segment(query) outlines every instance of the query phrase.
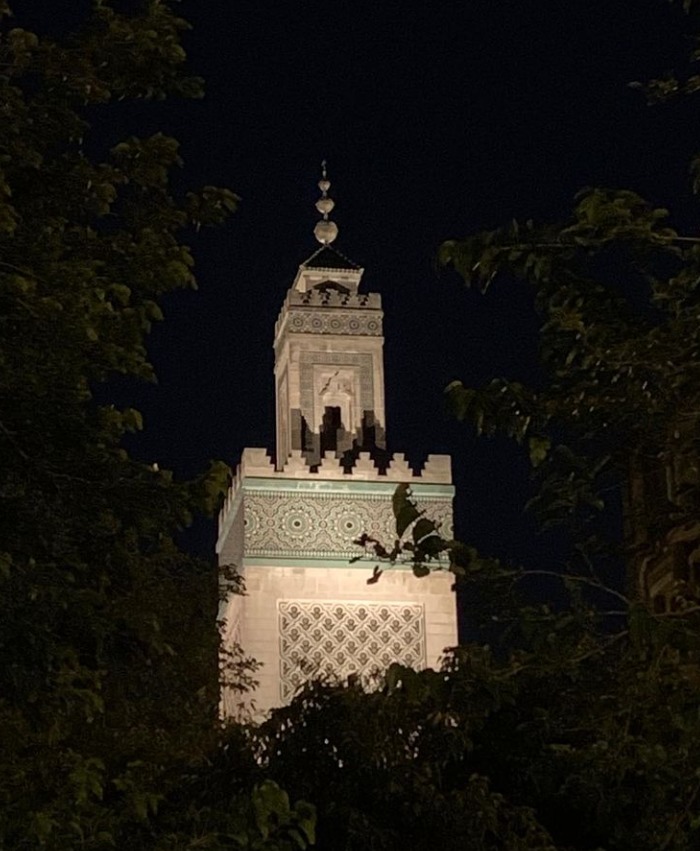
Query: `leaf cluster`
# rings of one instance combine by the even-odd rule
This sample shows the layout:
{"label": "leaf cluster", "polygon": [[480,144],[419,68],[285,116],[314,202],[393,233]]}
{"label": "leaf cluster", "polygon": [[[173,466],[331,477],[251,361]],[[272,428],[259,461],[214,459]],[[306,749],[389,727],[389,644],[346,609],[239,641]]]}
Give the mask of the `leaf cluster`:
{"label": "leaf cluster", "polygon": [[676,472],[663,500],[626,502],[629,511],[644,511],[641,521],[648,531],[688,523],[697,511],[697,419],[700,408],[700,376],[698,372],[700,302],[697,289],[700,270],[700,245],[695,238],[679,236],[667,223],[668,211],[653,207],[631,191],[588,189],[579,194],[571,219],[559,225],[512,224],[498,230],[443,245],[440,258],[460,271],[468,284],[486,288],[497,276],[527,282],[533,290],[533,305],[541,319],[540,355],[543,377],[538,387],[529,387],[501,377],[480,388],[469,388],[455,380],[446,389],[448,404],[457,417],[471,422],[482,435],[504,434],[527,445],[538,492],[531,504],[546,528],[565,525],[579,542],[587,538],[604,508],[623,504],[633,479],[651,480],[673,467]]}
{"label": "leaf cluster", "polygon": [[374,689],[367,690],[356,679],[341,683],[322,681],[305,685],[289,707],[277,711],[253,735],[261,769],[297,795],[316,801],[318,809],[318,848],[397,848],[554,849],[561,851],[692,849],[698,840],[699,818],[697,683],[695,674],[681,663],[667,644],[621,634],[613,636],[562,626],[554,615],[534,626],[526,643],[507,657],[498,659],[486,646],[466,645],[447,657],[441,671],[416,671],[394,664]]}
{"label": "leaf cluster", "polygon": [[[152,380],[145,335],[162,316],[159,301],[165,292],[194,285],[192,252],[181,240],[187,228],[218,223],[236,206],[233,192],[211,187],[178,198],[171,189],[172,172],[181,166],[177,142],[163,135],[115,140],[110,150],[100,157],[90,125],[107,126],[114,103],[198,94],[199,83],[185,73],[180,36],[186,25],[166,2],[147,2],[130,14],[98,0],[78,32],[60,41],[14,27],[4,3],[0,17],[0,594],[0,846],[9,848],[136,847],[176,778],[175,766],[200,759],[215,745],[218,684],[216,619],[217,577],[214,567],[180,553],[174,538],[196,512],[214,509],[226,478],[220,464],[193,482],[177,482],[169,472],[130,459],[121,444],[123,434],[143,427],[139,412],[94,402],[95,387],[116,374]],[[237,671],[244,679],[250,667],[242,660]],[[109,385],[100,388],[100,398],[110,398]]]}

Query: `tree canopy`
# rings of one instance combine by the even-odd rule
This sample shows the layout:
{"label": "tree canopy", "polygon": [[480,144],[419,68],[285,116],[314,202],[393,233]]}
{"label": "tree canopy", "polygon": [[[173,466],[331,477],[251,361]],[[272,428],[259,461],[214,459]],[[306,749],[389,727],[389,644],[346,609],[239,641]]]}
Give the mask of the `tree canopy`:
{"label": "tree canopy", "polygon": [[[363,535],[358,541],[375,567],[367,582],[381,582],[382,571],[410,567],[418,577],[433,569],[451,569],[462,588],[466,616],[481,624],[489,644],[472,642],[447,655],[443,671],[414,672],[396,665],[376,692],[367,694],[358,682],[312,684],[257,734],[266,769],[290,790],[319,804],[319,839],[330,847],[596,850],[694,849],[700,836],[699,719],[699,563],[698,393],[700,238],[674,228],[672,213],[628,190],[588,187],[577,195],[571,215],[559,223],[511,222],[501,228],[443,244],[439,259],[488,296],[489,286],[529,287],[540,324],[540,374],[531,387],[497,375],[483,387],[468,387],[456,380],[445,389],[452,412],[486,437],[502,433],[521,443],[531,462],[536,493],[529,506],[553,541],[550,561],[528,570],[484,556],[462,543],[444,539],[404,485],[395,493],[396,540],[382,542]],[[696,90],[697,77],[670,75],[640,86],[651,102]],[[663,606],[653,595],[656,586],[662,590]]]}
{"label": "tree canopy", "polygon": [[[312,683],[259,727],[217,726],[216,570],[178,550],[175,536],[195,512],[215,509],[226,471],[220,464],[191,483],[129,457],[121,442],[125,432],[142,427],[139,412],[105,404],[112,376],[152,380],[145,341],[165,293],[195,284],[189,241],[200,226],[221,224],[237,203],[232,192],[214,187],[178,193],[171,174],[182,165],[176,141],[162,134],[104,140],[110,110],[167,97],[198,97],[202,82],[186,73],[180,37],[187,25],[166,1],[148,0],[134,12],[97,0],[76,33],[60,39],[13,28],[7,5],[0,4],[0,513],[0,845],[7,848],[258,849],[328,848],[607,851],[691,851],[700,836],[700,738],[696,564],[700,239],[677,232],[667,211],[627,190],[585,189],[567,220],[556,224],[518,223],[443,245],[440,258],[484,291],[499,274],[513,286],[530,285],[541,322],[542,380],[530,388],[500,376],[481,389],[453,382],[446,392],[455,414],[486,435],[502,432],[525,444],[539,489],[532,503],[546,529],[564,530],[568,556],[533,572],[501,564],[441,535],[402,486],[394,497],[398,542],[362,541],[377,565],[370,583],[403,560],[418,575],[449,566],[466,589],[470,612],[488,625],[487,639],[449,652],[442,670],[417,672],[395,665],[369,690],[358,681]],[[668,567],[665,554],[680,543],[687,573],[673,578],[673,606],[652,612],[636,574],[641,564]],[[521,593],[534,574],[561,580],[566,594],[551,601]],[[696,79],[669,76],[646,87],[651,100],[698,88]],[[241,690],[250,685],[255,666],[237,656],[230,672]],[[604,520],[609,508],[629,523],[622,541]],[[635,570],[631,587],[621,580],[625,560]]]}
{"label": "tree canopy", "polygon": [[[218,678],[216,619],[217,575],[214,567],[180,552],[174,538],[195,512],[215,510],[227,468],[218,464],[195,481],[177,483],[169,472],[133,460],[120,443],[125,432],[141,429],[140,413],[106,404],[113,375],[153,381],[144,341],[153,323],[162,319],[159,299],[170,290],[195,286],[192,252],[185,241],[201,226],[221,224],[237,204],[232,191],[211,186],[179,194],[172,189],[172,172],[182,166],[177,141],[162,134],[109,139],[110,115],[125,116],[131,103],[200,95],[202,82],[186,73],[180,37],[187,25],[167,3],[150,0],[131,11],[97,0],[74,34],[55,38],[15,27],[8,5],[0,4],[0,499],[0,846],[10,848],[153,847],[150,820],[185,766],[205,757],[215,745]],[[263,814],[253,818],[254,802],[267,792],[246,793],[232,819],[242,819],[245,844],[274,835]],[[253,669],[244,659],[235,659],[238,686],[246,687]]]}

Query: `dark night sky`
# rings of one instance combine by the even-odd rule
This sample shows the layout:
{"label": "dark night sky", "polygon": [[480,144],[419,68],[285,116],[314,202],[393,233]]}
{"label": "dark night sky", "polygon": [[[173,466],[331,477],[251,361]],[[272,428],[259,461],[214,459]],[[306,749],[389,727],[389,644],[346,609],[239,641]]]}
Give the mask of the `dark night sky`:
{"label": "dark night sky", "polygon": [[[651,108],[627,84],[684,63],[690,27],[679,7],[660,0],[469,0],[459,3],[340,2],[185,0],[179,8],[194,26],[186,41],[192,69],[208,81],[205,100],[161,106],[133,130],[144,133],[162,129],[181,139],[187,182],[228,185],[243,198],[240,209],[223,230],[201,234],[194,243],[200,291],[174,294],[165,301],[166,320],[152,335],[151,352],[161,383],[127,395],[146,415],[146,430],[134,447],[145,458],[190,476],[216,457],[235,464],[244,446],[272,446],[274,419],[272,338],[275,319],[299,263],[312,252],[319,162],[327,157],[340,234],[336,247],[365,267],[364,289],[382,293],[385,312],[388,440],[390,448],[420,462],[428,452],[451,452],[458,491],[456,519],[460,536],[490,554],[537,560],[548,544],[534,538],[519,509],[527,493],[527,470],[518,450],[503,442],[479,440],[443,413],[442,389],[454,377],[475,385],[497,375],[528,381],[535,375],[536,327],[527,292],[503,282],[483,296],[466,291],[455,275],[436,271],[434,257],[440,241],[504,223],[513,217],[557,220],[567,214],[574,193],[585,184],[628,187],[680,213],[675,223],[692,229],[698,213],[687,179],[688,161],[700,143],[694,102]],[[213,527],[198,528],[192,539],[202,553],[213,548]],[[112,143],[126,129],[113,124],[97,128]],[[16,14],[40,7],[14,0]]]}

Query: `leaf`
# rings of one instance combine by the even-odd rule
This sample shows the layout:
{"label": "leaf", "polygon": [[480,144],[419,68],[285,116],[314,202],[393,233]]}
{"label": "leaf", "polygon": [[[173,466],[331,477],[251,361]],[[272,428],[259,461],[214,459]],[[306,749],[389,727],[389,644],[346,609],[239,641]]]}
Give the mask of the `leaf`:
{"label": "leaf", "polygon": [[536,468],[545,460],[551,447],[551,442],[548,437],[539,435],[529,437],[529,453],[532,466]]}
{"label": "leaf", "polygon": [[310,845],[314,845],[316,841],[316,830],[315,832],[317,818],[316,807],[312,804],[305,801],[296,801],[294,808],[294,817],[297,825],[303,830],[306,840]]}
{"label": "leaf", "polygon": [[398,485],[393,495],[392,502],[393,511],[396,522],[396,535],[401,538],[410,525],[422,514],[416,507],[415,504],[410,498],[410,488],[408,484],[403,484]]}
{"label": "leaf", "polygon": [[278,824],[288,824],[291,814],[288,795],[273,780],[265,780],[254,788],[251,796],[256,825],[263,839],[268,839]]}
{"label": "leaf", "polygon": [[436,529],[435,523],[427,518],[421,517],[415,524],[412,530],[412,536],[415,544],[421,543],[424,538],[435,533]]}
{"label": "leaf", "polygon": [[383,571],[379,567],[375,565],[373,569],[372,576],[366,580],[366,584],[370,585],[377,583]]}
{"label": "leaf", "polygon": [[10,578],[12,566],[13,566],[13,559],[11,554],[6,552],[0,552],[0,578],[5,580]]}
{"label": "leaf", "polygon": [[423,554],[431,558],[435,558],[441,553],[449,549],[449,543],[442,538],[439,534],[435,533],[421,539],[420,548]]}
{"label": "leaf", "polygon": [[126,408],[121,413],[122,422],[125,429],[131,432],[141,431],[143,428],[143,419],[141,414],[138,410],[131,408]]}

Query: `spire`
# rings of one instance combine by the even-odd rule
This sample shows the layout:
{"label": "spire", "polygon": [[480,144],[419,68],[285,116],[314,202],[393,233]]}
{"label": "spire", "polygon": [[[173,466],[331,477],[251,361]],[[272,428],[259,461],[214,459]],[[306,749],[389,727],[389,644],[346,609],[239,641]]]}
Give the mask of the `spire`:
{"label": "spire", "polygon": [[338,234],[338,228],[336,224],[328,218],[329,213],[333,210],[335,203],[327,194],[331,184],[327,177],[326,162],[324,159],[321,164],[322,170],[322,176],[317,185],[321,191],[321,196],[316,203],[316,209],[322,214],[322,218],[316,225],[314,229],[314,234],[318,242],[324,245],[328,245],[334,241]]}

